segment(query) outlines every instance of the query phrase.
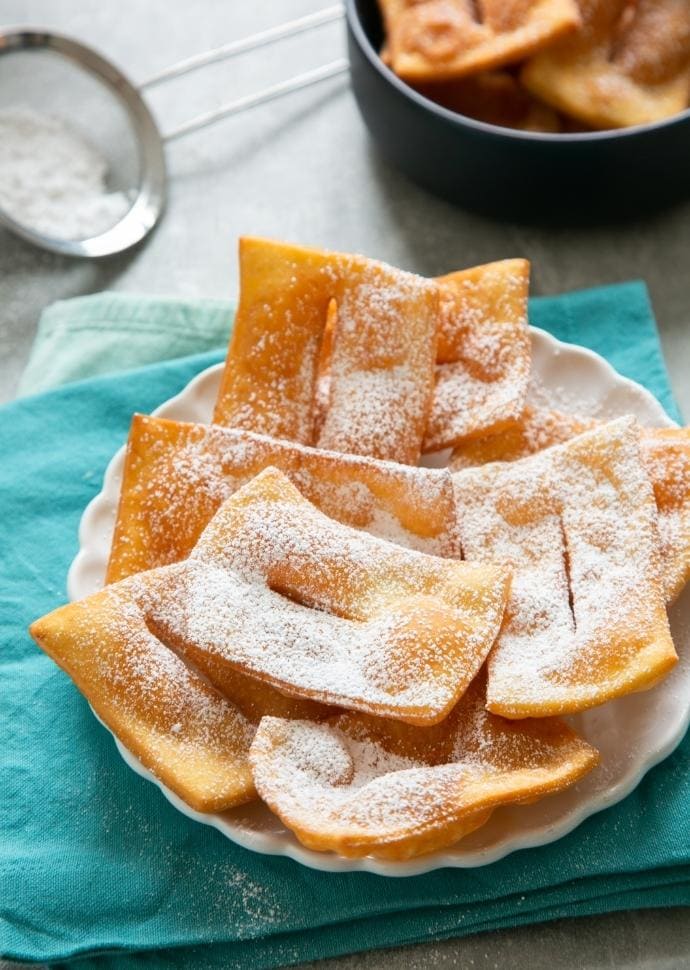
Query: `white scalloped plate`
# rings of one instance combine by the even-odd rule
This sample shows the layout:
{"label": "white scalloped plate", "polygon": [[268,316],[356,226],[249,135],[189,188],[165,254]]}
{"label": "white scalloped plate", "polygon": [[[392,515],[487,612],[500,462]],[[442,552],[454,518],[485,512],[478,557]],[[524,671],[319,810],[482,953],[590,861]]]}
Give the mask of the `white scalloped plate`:
{"label": "white scalloped plate", "polygon": [[[602,764],[573,788],[531,805],[497,809],[487,825],[449,849],[407,862],[384,862],[371,859],[350,860],[331,854],[306,850],[260,802],[221,814],[207,815],[193,811],[161,783],[115,738],[119,752],[132,769],[157,785],[172,804],[191,819],[213,826],[237,844],[261,853],[288,856],[312,868],[330,871],[365,871],[388,876],[410,876],[443,867],[476,867],[491,863],[516,850],[547,844],[567,834],[587,817],[620,801],[633,790],[648,770],[669,755],[683,737],[690,720],[690,590],[670,610],[671,626],[681,661],[667,679],[651,691],[626,697],[569,719],[573,726],[602,753]],[[575,413],[607,418],[633,413],[643,425],[658,426],[674,425],[653,396],[643,388],[618,374],[604,359],[582,347],[561,343],[545,332],[532,327],[533,375],[532,398]],[[80,550],[68,574],[68,594],[75,601],[102,587],[111,542],[124,461],[124,447],[118,451],[107,468],[102,491],[85,509],[79,532]],[[219,364],[199,373],[180,394],[161,405],[154,413],[169,419],[209,422],[223,367]]]}

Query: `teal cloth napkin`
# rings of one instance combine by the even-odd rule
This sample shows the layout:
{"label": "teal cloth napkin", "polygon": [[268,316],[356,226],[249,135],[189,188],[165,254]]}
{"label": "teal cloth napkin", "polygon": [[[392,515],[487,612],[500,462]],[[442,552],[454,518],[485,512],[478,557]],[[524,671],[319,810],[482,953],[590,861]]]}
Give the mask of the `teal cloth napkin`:
{"label": "teal cloth napkin", "polygon": [[[448,937],[564,917],[633,908],[690,904],[690,738],[648,775],[624,802],[591,818],[558,843],[516,853],[484,869],[438,871],[413,878],[389,879],[361,873],[330,874],[311,871],[289,860],[257,855],[237,847],[210,828],[190,821],[170,806],[155,787],[129,770],[69,679],[30,642],[26,623],[63,602],[66,571],[77,549],[77,526],[85,504],[99,491],[106,462],[125,439],[132,411],[148,411],[181,389],[197,371],[222,358],[221,350],[72,384],[0,408],[0,678],[0,952],[10,958],[63,964],[79,955],[82,968],[117,970],[179,967],[256,970],[377,947]],[[67,303],[47,314],[61,317],[61,339],[38,347],[23,389],[39,379],[36,361],[49,361],[53,381],[73,375],[76,360],[70,324],[72,307],[80,346],[100,370],[116,367],[123,354],[132,362],[140,321],[146,321],[145,352],[163,355],[171,342],[167,322],[187,320],[206,339],[225,338],[231,309],[214,305],[199,308],[106,295]],[[624,374],[646,385],[677,418],[645,287],[635,283],[532,301],[532,321],[566,340],[580,342],[604,354]],[[97,355],[104,328],[111,328],[108,352]]]}

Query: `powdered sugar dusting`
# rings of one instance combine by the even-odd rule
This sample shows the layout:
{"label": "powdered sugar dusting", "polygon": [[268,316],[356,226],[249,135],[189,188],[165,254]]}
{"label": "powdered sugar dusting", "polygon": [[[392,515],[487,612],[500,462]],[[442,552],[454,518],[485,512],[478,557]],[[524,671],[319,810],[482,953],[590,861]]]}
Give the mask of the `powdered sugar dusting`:
{"label": "powdered sugar dusting", "polygon": [[224,500],[270,464],[282,469],[306,496],[332,518],[403,545],[439,556],[460,557],[452,483],[449,472],[411,468],[367,458],[321,451],[247,432],[136,416],[133,423],[124,472],[122,492],[108,572],[108,581],[116,581],[132,573],[177,561],[189,554],[203,529]]}
{"label": "powdered sugar dusting", "polygon": [[[417,464],[431,392],[436,342],[438,292],[435,283],[361,256],[310,250],[266,240],[242,240],[240,251],[241,286],[239,307],[214,417],[217,423],[309,444],[316,442],[323,448]],[[328,371],[328,381],[319,380],[319,369]]]}
{"label": "powdered sugar dusting", "polygon": [[418,461],[431,394],[436,347],[438,293],[435,283],[372,261],[353,260],[346,271],[349,281],[338,299],[331,358],[327,408],[318,440],[320,447],[414,464]]}
{"label": "powdered sugar dusting", "polygon": [[270,468],[223,506],[201,538],[190,560],[165,572],[147,608],[148,620],[161,638],[183,652],[190,643],[198,666],[206,654],[239,669],[252,672],[288,693],[359,709],[420,721],[437,719],[465,689],[485,659],[500,625],[507,588],[507,575],[499,570],[438,559],[395,546],[331,520],[305,501],[281,474]]}
{"label": "powdered sugar dusting", "polygon": [[424,450],[430,452],[454,445],[465,437],[496,430],[520,416],[528,389],[531,355],[527,319],[528,264],[523,261],[505,261],[450,276],[440,281],[441,302],[439,348],[439,364],[436,369],[433,402],[424,440]]}
{"label": "powdered sugar dusting", "polygon": [[505,558],[514,568],[513,589],[504,627],[489,662],[489,703],[493,710],[519,715],[564,712],[597,704],[626,689],[626,685],[647,674],[651,682],[656,664],[664,669],[674,656],[661,593],[655,510],[649,481],[640,457],[638,430],[633,421],[623,418],[535,456],[510,464],[494,464],[455,475],[464,553],[474,559]]}
{"label": "powdered sugar dusting", "polygon": [[334,849],[347,855],[384,854],[393,848],[398,859],[450,843],[486,819],[483,813],[501,803],[558,789],[595,764],[595,753],[559,722],[532,722],[515,726],[485,711],[484,687],[480,677],[444,722],[428,729],[396,725],[358,714],[345,714],[319,726],[305,721],[262,720],[250,756],[259,793],[306,845]]}
{"label": "powdered sugar dusting", "polygon": [[645,463],[651,478],[659,514],[659,536],[664,575],[664,587],[667,600],[671,602],[679,594],[690,576],[690,430],[686,428],[656,430],[642,429],[642,447]]}
{"label": "powdered sugar dusting", "polygon": [[[656,429],[640,428],[642,457],[653,486],[658,513],[658,529],[666,599],[670,603],[683,587],[690,573],[690,434],[687,429]],[[595,419],[527,406],[517,424],[501,433],[466,441],[452,453],[451,468],[458,471],[493,461],[514,461],[570,439],[599,424]]]}
{"label": "powdered sugar dusting", "polygon": [[364,455],[416,465],[422,451],[438,451],[468,435],[497,428],[518,416],[525,400],[530,358],[527,312],[529,265],[525,260],[505,260],[431,281],[361,256],[310,250],[264,240],[243,240],[241,251],[241,300],[214,417],[215,422],[345,453]]}
{"label": "powdered sugar dusting", "polygon": [[35,637],[72,677],[103,720],[154,774],[191,804],[206,811],[226,807],[249,800],[254,792],[245,757],[255,730],[239,711],[154,636],[148,628],[142,604],[149,598],[159,577],[151,572],[105,590],[46,617],[31,628]]}
{"label": "powdered sugar dusting", "polygon": [[595,426],[597,422],[593,419],[567,414],[559,411],[527,405],[516,423],[501,432],[465,441],[455,448],[451,460],[451,469],[459,471],[465,468],[475,467],[491,461],[513,461],[536,453],[554,445],[562,443]]}

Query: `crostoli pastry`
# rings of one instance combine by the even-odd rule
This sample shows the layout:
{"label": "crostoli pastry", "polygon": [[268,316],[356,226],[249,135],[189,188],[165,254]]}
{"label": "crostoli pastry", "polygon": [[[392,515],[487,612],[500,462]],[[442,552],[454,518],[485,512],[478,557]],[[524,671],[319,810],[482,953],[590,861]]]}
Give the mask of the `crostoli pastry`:
{"label": "crostoli pastry", "polygon": [[529,383],[531,354],[527,314],[527,303],[529,284],[529,261],[512,258],[449,274],[436,280],[440,289],[439,330],[434,395],[423,446],[426,452],[444,449],[474,436],[496,432],[516,421],[523,411]]}
{"label": "crostoli pastry", "polygon": [[558,38],[575,30],[580,25],[580,14],[575,0],[477,0],[476,4],[468,0],[379,0],[386,32],[385,58],[399,77],[412,82],[454,79],[519,61],[541,49]]}
{"label": "crostoli pastry", "polygon": [[523,67],[520,77],[527,89],[552,106],[595,128],[612,128],[648,123],[670,117],[686,108],[690,100],[690,4],[684,0],[579,0],[583,21],[582,30],[537,54]]}
{"label": "crostoli pastry", "polygon": [[360,256],[328,252],[260,239],[240,240],[240,302],[214,414],[214,423],[331,450],[416,465],[423,446],[426,451],[448,447],[469,436],[498,430],[518,416],[524,404],[529,378],[530,344],[527,323],[529,263],[521,259],[504,260],[427,280]]}
{"label": "crostoli pastry", "polygon": [[690,579],[690,428],[642,429],[642,454],[652,482],[659,515],[659,529],[664,579],[664,590],[667,601],[672,603],[682,591]]}
{"label": "crostoli pastry", "polygon": [[[651,480],[659,515],[658,524],[664,591],[667,602],[672,603],[690,579],[690,428],[668,428],[660,429],[640,427],[641,454]],[[495,461],[514,461],[568,440],[601,423],[594,419],[529,405],[524,410],[519,422],[499,433],[465,441],[453,451],[450,468],[457,471]]]}
{"label": "crostoli pastry", "polygon": [[158,574],[146,573],[105,589],[80,602],[63,606],[33,623],[29,631],[41,648],[68,674],[88,700],[98,716],[149,770],[196,811],[208,812],[219,811],[254,799],[255,791],[247,756],[255,726],[201,675],[191,669],[149,630],[143,603],[155,589]]}
{"label": "crostoli pastry", "polygon": [[486,123],[525,131],[560,132],[564,127],[557,112],[527,92],[514,74],[506,70],[483,72],[477,75],[448,81],[414,85],[415,89],[424,96],[450,110]]}
{"label": "crostoli pastry", "polygon": [[418,461],[432,398],[437,337],[439,293],[433,282],[360,257],[342,257],[345,286],[332,294],[335,304],[330,355],[328,364],[327,405],[316,443],[322,448],[413,464]]}
{"label": "crostoli pastry", "polygon": [[208,526],[188,560],[133,575],[81,601],[57,609],[31,625],[32,637],[72,678],[104,722],[152,772],[196,810],[217,812],[255,796],[246,758],[256,722],[265,714],[315,719],[330,713],[312,699],[429,724],[444,716],[474,678],[497,635],[508,594],[509,574],[505,568],[470,565],[406,550],[330,520],[307,501],[280,471],[268,468],[226,501]]}
{"label": "crostoli pastry", "polygon": [[313,438],[313,397],[332,280],[327,254],[320,251],[243,237],[239,243],[240,295],[224,373],[214,412],[216,423],[310,444]]}
{"label": "crostoli pastry", "polygon": [[328,516],[399,544],[438,556],[460,558],[452,481],[449,472],[405,466],[364,457],[329,452],[241,430],[135,415],[131,426],[124,467],[121,493],[106,581],[115,582],[137,572],[186,559],[204,529],[223,501],[270,464],[287,474],[304,495]]}
{"label": "crostoli pastry", "polygon": [[[439,450],[479,434],[493,433],[513,423],[522,411],[528,389],[531,353],[527,316],[530,264],[525,259],[507,259],[458,271],[435,279],[438,290],[437,342],[433,397],[423,442],[424,452]],[[319,370],[316,395],[317,427],[321,427],[328,409],[332,350],[338,315],[334,300],[328,316]]]}
{"label": "crostoli pastry", "polygon": [[485,823],[492,811],[500,805],[531,801],[570,786],[598,763],[598,753],[557,718],[511,723],[486,711],[483,677],[478,678],[442,724],[421,728],[348,712],[325,722],[263,718],[249,753],[257,789],[268,805],[307,848],[334,851],[346,857],[370,856],[401,860],[448,846]]}
{"label": "crostoli pastry", "polygon": [[465,440],[454,448],[450,461],[451,471],[459,471],[496,461],[514,461],[536,453],[557,444],[561,444],[601,423],[595,419],[529,404],[525,406],[519,418],[508,427],[499,432]]}
{"label": "crostoli pastry", "polygon": [[[438,558],[400,547],[330,519],[304,498],[284,474],[269,467],[226,501],[204,531],[189,560],[168,569],[157,599],[148,612],[148,624],[162,639],[212,680],[217,666],[239,670],[294,696],[420,724],[434,724],[448,713],[477,674],[499,632],[511,579],[507,568]],[[212,658],[214,670],[207,666],[206,657]]]}
{"label": "crostoli pastry", "polygon": [[488,661],[487,705],[492,712],[513,718],[547,716],[584,710],[624,694],[653,686],[677,661],[669,630],[662,585],[656,506],[650,482],[641,457],[639,429],[633,420],[625,418],[606,424],[538,454],[510,463],[494,463],[454,474],[464,555],[474,560],[504,560],[513,566],[512,591],[502,631]]}
{"label": "crostoli pastry", "polygon": [[[257,239],[240,240],[240,301],[214,417],[214,422],[334,450],[417,464],[431,399],[436,346],[438,291],[433,282],[360,256],[331,253]],[[315,442],[315,397],[327,316],[336,306],[325,413]]]}

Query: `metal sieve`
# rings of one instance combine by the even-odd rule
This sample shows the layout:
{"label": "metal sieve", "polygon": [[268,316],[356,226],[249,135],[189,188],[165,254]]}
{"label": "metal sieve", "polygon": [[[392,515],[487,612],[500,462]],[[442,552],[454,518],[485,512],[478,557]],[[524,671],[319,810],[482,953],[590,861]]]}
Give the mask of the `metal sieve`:
{"label": "metal sieve", "polygon": [[203,128],[225,118],[342,74],[348,70],[348,60],[341,58],[195,116],[163,133],[143,96],[147,90],[212,63],[221,61],[337,20],[343,16],[344,6],[339,3],[316,12],[188,58],[166,68],[137,86],[111,62],[93,49],[73,39],[51,31],[28,27],[0,28],[0,58],[28,51],[49,51],[61,56],[95,79],[110,92],[123,108],[135,141],[138,164],[138,179],[128,211],[111,227],[89,238],[65,239],[45,234],[19,221],[0,207],[0,224],[30,243],[58,254],[88,258],[97,258],[121,252],[137,244],[154,228],[164,210],[167,178],[164,148],[165,143]]}

